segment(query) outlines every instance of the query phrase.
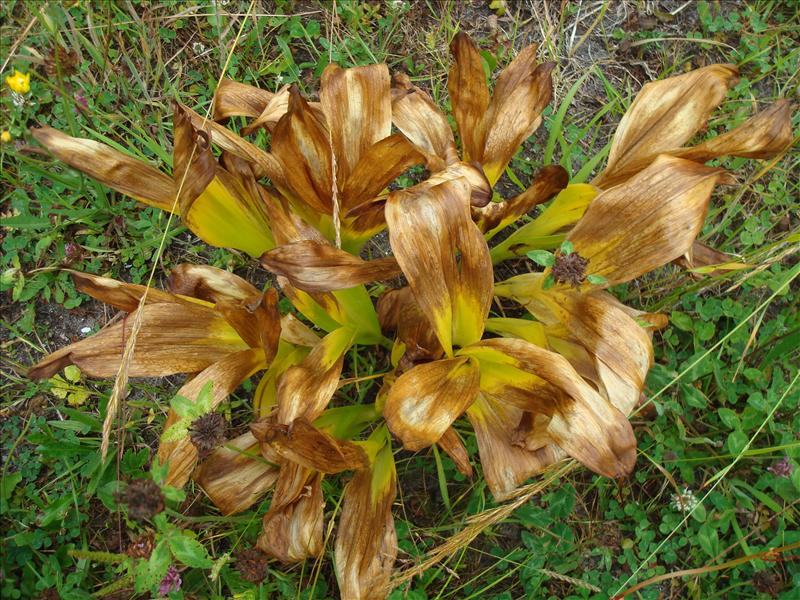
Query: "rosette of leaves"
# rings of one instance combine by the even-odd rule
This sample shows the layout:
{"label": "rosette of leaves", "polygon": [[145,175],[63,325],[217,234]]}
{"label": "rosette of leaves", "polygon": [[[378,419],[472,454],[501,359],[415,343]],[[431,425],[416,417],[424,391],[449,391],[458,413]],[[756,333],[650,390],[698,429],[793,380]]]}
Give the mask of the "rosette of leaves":
{"label": "rosette of leaves", "polygon": [[[393,438],[413,452],[437,444],[471,477],[472,461],[454,425],[465,414],[475,433],[483,475],[496,499],[508,498],[520,484],[567,454],[609,478],[626,476],[635,464],[636,442],[627,416],[640,397],[652,358],[650,332],[665,320],[622,305],[606,290],[692,252],[715,185],[731,182],[725,170],[703,164],[726,155],[767,159],[791,143],[789,104],[781,100],[724,135],[687,147],[736,78],[735,66],[715,65],[646,85],[620,122],[605,168],[591,184],[570,184],[562,167],[546,165],[523,193],[505,200],[493,189],[519,146],[535,131],[552,94],[552,64],[536,62],[536,46],[527,47],[499,74],[491,91],[477,47],[466,35],[458,35],[451,46],[455,60],[447,83],[460,142],[433,100],[401,73],[391,80],[386,65],[324,70],[317,104],[289,86],[273,93],[225,79],[215,95],[214,121],[207,121],[187,107],[175,104],[172,176],[99,143],[43,128],[33,134],[60,159],[143,203],[178,212],[186,225],[204,241],[259,257],[303,319],[278,314],[276,290],[261,291],[231,273],[196,265],[180,265],[171,275],[167,291],[151,290],[141,309],[142,287],[75,273],[78,288],[127,312],[144,311],[131,376],[199,373],[180,389],[158,452],[170,485],[183,485],[191,475],[225,514],[243,511],[273,487],[258,548],[278,561],[291,562],[322,554],[324,523],[323,477],[353,471],[345,489],[335,547],[336,570],[343,598],[382,598],[388,591],[398,545],[391,511],[397,490]],[[222,444],[199,463],[188,420],[211,412],[246,378],[263,371],[253,399],[254,419],[250,432]],[[93,378],[116,375],[131,317],[53,354],[30,370],[33,377],[49,377],[71,363]],[[337,393],[347,352],[356,345],[359,353],[383,346],[390,359],[375,404],[360,404]],[[493,264],[528,253],[544,269],[495,282]],[[252,119],[241,132],[246,136],[263,128],[270,132],[270,149],[259,147],[220,124],[234,116]],[[359,256],[365,241],[387,227],[392,255],[369,260]],[[409,167],[424,163],[429,177],[412,187],[389,192],[388,185]],[[528,318],[504,318],[490,314],[494,296],[515,300],[530,313]],[[395,279],[400,274],[408,284],[372,297],[365,284]],[[542,212],[496,245],[492,239],[540,204]]]}

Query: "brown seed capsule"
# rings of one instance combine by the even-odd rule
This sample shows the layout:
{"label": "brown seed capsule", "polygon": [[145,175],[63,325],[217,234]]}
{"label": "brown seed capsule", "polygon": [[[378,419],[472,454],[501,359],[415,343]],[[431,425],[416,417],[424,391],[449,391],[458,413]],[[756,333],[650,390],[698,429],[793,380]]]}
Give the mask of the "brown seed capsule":
{"label": "brown seed capsule", "polygon": [[257,548],[253,547],[238,551],[236,558],[236,567],[244,580],[256,584],[261,583],[267,575],[268,559],[267,555]]}
{"label": "brown seed capsule", "polygon": [[224,418],[221,414],[212,412],[199,417],[192,422],[190,429],[190,439],[201,455],[205,455],[209,453],[225,441],[226,427],[226,422]]}
{"label": "brown seed capsule", "polygon": [[155,482],[149,479],[138,479],[129,483],[123,492],[118,497],[119,501],[127,506],[128,510],[128,515],[133,519],[139,521],[149,519],[164,510],[165,506],[164,498],[160,488]]}
{"label": "brown seed capsule", "polygon": [[573,252],[569,254],[556,253],[555,262],[552,268],[553,279],[558,283],[566,283],[577,287],[586,279],[586,269],[588,264],[588,260],[582,257],[577,252]]}
{"label": "brown seed capsule", "polygon": [[133,558],[149,558],[153,550],[155,541],[153,532],[145,532],[132,540],[125,549],[125,554]]}
{"label": "brown seed capsule", "polygon": [[56,45],[49,50],[44,62],[45,70],[48,76],[53,77],[60,75],[66,77],[73,75],[77,72],[78,59],[77,54],[74,50],[68,50],[60,46]]}

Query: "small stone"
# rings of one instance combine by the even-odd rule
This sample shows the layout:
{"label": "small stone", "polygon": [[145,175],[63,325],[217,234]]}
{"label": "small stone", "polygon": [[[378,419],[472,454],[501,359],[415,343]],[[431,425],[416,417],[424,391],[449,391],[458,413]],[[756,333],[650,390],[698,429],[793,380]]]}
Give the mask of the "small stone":
{"label": "small stone", "polygon": [[87,326],[85,326],[80,329],[80,333],[84,335],[86,335],[90,333],[91,331],[91,327]]}

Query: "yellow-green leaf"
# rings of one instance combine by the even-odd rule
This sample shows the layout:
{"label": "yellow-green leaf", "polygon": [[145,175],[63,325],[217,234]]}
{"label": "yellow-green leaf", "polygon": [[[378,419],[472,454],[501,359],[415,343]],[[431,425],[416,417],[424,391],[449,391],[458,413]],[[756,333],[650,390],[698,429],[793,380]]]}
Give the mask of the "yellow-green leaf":
{"label": "yellow-green leaf", "polygon": [[[579,221],[598,192],[597,188],[589,184],[571,184],[561,191],[543,212],[534,220],[518,229],[505,240],[490,250],[490,255],[494,264],[516,256],[521,256],[530,250],[541,247],[541,242],[546,238]],[[553,239],[553,248],[562,241]]]}

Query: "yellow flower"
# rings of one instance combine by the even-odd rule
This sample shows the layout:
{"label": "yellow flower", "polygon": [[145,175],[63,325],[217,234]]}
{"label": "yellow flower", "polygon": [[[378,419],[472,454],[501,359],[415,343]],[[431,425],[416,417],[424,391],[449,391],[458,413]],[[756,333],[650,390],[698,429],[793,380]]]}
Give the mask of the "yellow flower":
{"label": "yellow flower", "polygon": [[9,131],[2,131],[2,133],[0,133],[0,141],[4,143],[6,143],[11,142],[12,138],[12,137]]}
{"label": "yellow flower", "polygon": [[14,74],[6,77],[6,82],[11,89],[13,91],[19,94],[24,94],[30,92],[30,74],[25,74],[15,69]]}

